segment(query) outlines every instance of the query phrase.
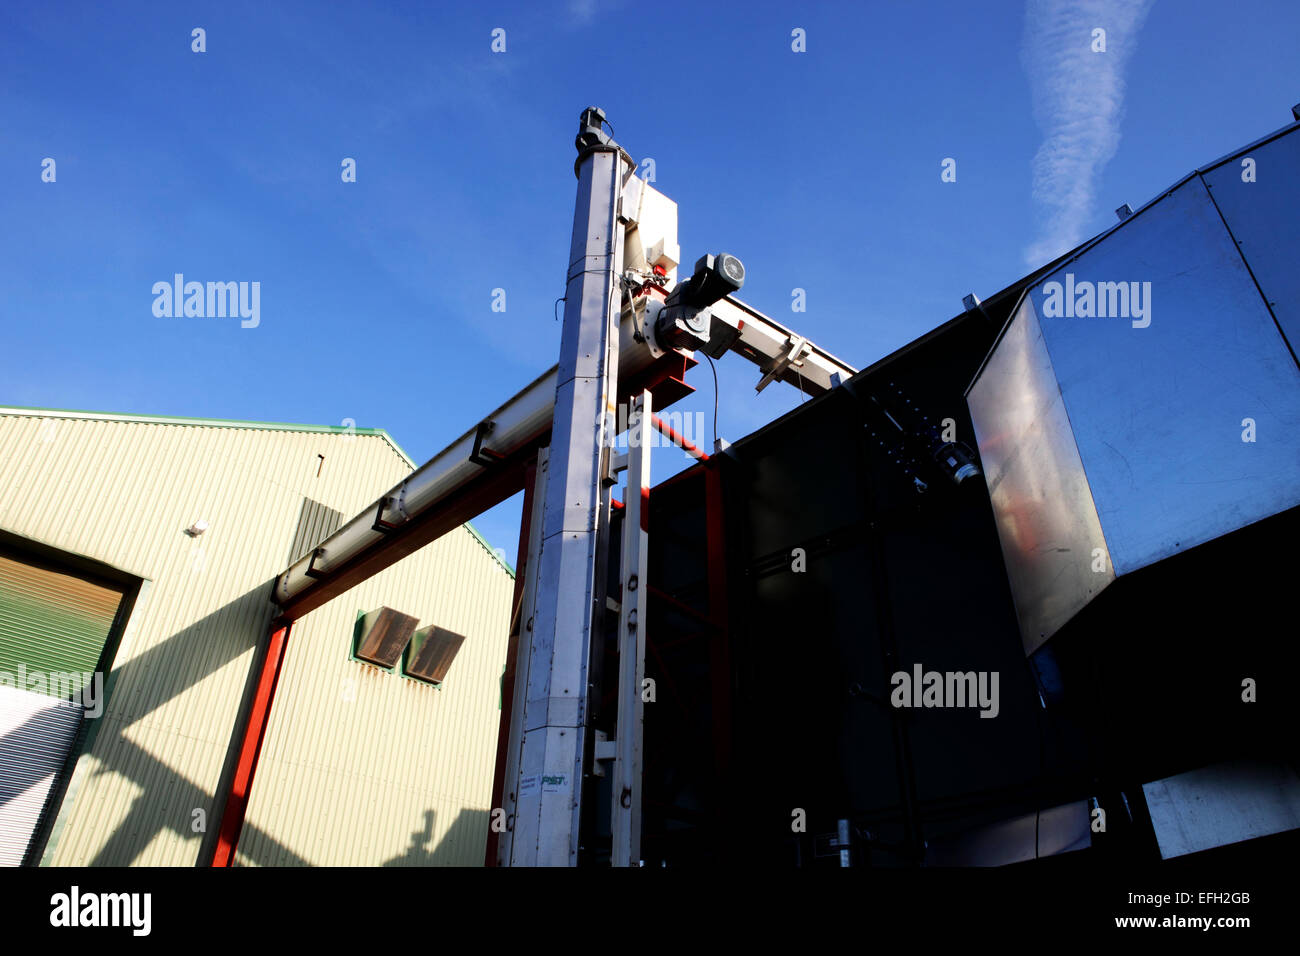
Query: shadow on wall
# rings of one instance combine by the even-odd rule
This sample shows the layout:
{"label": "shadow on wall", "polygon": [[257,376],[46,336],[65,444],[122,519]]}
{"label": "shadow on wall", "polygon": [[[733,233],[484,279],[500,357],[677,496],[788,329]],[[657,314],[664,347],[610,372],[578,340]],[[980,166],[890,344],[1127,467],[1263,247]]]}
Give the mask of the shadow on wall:
{"label": "shadow on wall", "polygon": [[410,834],[410,845],[404,853],[383,863],[383,867],[412,867],[445,866],[476,867],[482,865],[490,816],[487,810],[461,810],[453,824],[435,847],[429,848],[434,834],[435,810],[425,810],[423,828]]}
{"label": "shadow on wall", "polygon": [[[63,809],[76,813],[78,800],[87,799],[86,789],[100,776],[117,773],[140,791],[126,814],[91,859],[76,862],[84,866],[130,866],[159,835],[168,831],[177,838],[190,839],[197,835],[192,828],[194,809],[206,811],[206,832],[194,864],[205,866],[211,857],[242,733],[265,651],[273,608],[268,599],[271,589],[270,579],[127,662],[114,668],[107,676],[105,689],[106,709],[91,732],[81,756],[93,755],[99,766],[93,777],[86,776],[64,799]],[[160,759],[131,741],[125,731],[254,647],[258,648],[246,680],[238,718],[227,745],[227,757],[215,794],[192,783]],[[263,834],[281,865],[307,862]],[[17,793],[0,796],[0,802],[17,797]],[[255,830],[245,823],[245,836]]]}

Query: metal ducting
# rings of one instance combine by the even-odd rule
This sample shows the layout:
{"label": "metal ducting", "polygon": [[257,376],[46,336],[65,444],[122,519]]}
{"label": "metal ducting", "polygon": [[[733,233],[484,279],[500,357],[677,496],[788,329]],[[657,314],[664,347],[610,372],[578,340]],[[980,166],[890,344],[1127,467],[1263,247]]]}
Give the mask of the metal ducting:
{"label": "metal ducting", "polygon": [[[1300,126],[1291,126],[1190,176],[1029,285],[966,393],[1027,653],[1036,650],[1117,578],[1300,504],[1300,370],[1283,329],[1295,332],[1300,313],[1294,225],[1300,218]],[[1259,182],[1244,175],[1246,157],[1257,158]]]}

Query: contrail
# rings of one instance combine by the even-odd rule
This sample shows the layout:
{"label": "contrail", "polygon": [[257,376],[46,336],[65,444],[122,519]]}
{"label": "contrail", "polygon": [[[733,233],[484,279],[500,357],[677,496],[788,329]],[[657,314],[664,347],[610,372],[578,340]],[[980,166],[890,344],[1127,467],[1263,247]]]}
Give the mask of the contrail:
{"label": "contrail", "polygon": [[[1027,265],[1037,268],[1086,239],[1085,228],[1095,214],[1094,200],[1097,175],[1115,154],[1120,138],[1124,93],[1124,66],[1135,48],[1137,36],[1153,0],[1028,0],[1021,58],[1029,78],[1035,119],[1046,136],[1033,161],[1033,197],[1043,218],[1039,237],[1026,251]],[[1105,30],[1105,52],[1094,52],[1094,30]]]}

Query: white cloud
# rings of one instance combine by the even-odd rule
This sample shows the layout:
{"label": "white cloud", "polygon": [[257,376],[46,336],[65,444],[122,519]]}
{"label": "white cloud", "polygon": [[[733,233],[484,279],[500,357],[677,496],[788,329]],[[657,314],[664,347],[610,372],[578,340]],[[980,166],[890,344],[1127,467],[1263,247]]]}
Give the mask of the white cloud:
{"label": "white cloud", "polygon": [[576,24],[584,24],[592,20],[596,12],[596,0],[569,0],[568,11],[571,21]]}
{"label": "white cloud", "polygon": [[[1087,239],[1086,228],[1095,214],[1096,177],[1114,155],[1119,144],[1125,91],[1124,68],[1135,48],[1137,36],[1153,0],[1028,0],[1021,58],[1030,81],[1035,119],[1046,136],[1033,161],[1033,197],[1044,220],[1038,238],[1026,251],[1027,264],[1036,268]],[[1093,51],[1093,30],[1105,29],[1105,52]]]}

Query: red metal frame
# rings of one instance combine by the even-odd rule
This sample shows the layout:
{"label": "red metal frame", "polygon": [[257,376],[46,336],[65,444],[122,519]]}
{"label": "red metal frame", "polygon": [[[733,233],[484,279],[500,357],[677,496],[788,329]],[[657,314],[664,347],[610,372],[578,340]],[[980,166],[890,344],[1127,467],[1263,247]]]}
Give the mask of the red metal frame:
{"label": "red metal frame", "polygon": [[674,444],[684,450],[692,457],[700,461],[707,461],[711,457],[678,433],[656,415],[652,415],[651,419],[654,427]]}
{"label": "red metal frame", "polygon": [[227,867],[233,865],[237,844],[243,824],[253,780],[270,715],[271,707],[285,655],[291,625],[286,623],[272,629],[240,750],[235,774],[226,801],[217,843],[211,865],[215,867]]}

